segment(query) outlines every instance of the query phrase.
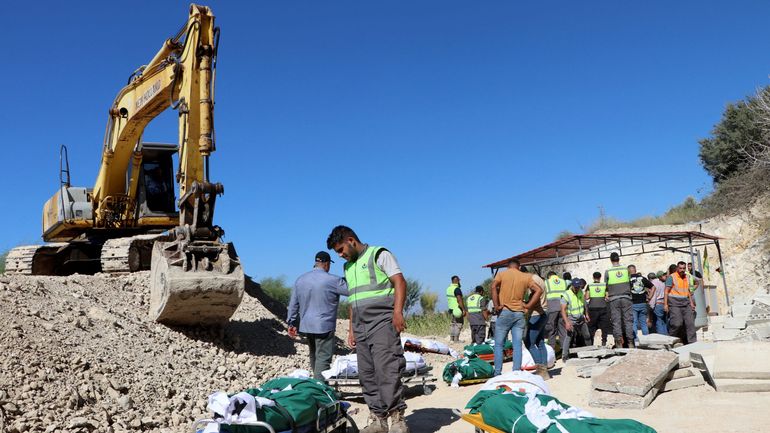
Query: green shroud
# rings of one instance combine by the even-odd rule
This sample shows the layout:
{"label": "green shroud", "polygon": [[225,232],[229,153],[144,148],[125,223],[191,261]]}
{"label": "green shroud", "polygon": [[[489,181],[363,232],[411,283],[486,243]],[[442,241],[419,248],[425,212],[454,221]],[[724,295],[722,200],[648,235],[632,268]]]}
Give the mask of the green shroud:
{"label": "green shroud", "polygon": [[[480,391],[470,400],[466,406],[472,414],[480,413],[485,423],[502,431],[520,433],[537,433],[538,429],[525,415],[525,406],[528,400],[527,395],[517,392],[505,394],[503,388],[491,391]],[[628,419],[604,419],[596,418],[570,419],[556,419],[560,412],[556,410],[552,410],[547,413],[548,417],[555,420],[567,431],[571,433],[656,433],[655,430],[637,421]],[[541,405],[546,406],[551,400],[566,409],[571,408],[554,397],[543,395],[536,395]],[[552,423],[542,432],[549,433],[562,433],[556,423]],[[515,432],[513,428],[515,422]]]}
{"label": "green shroud", "polygon": [[[477,355],[487,355],[494,354],[494,350],[493,345],[489,344],[489,340],[483,344],[473,345],[468,345],[464,347],[464,351],[469,352],[475,353]],[[504,350],[512,350],[513,348],[511,340],[506,340],[504,346]]]}
{"label": "green shroud", "polygon": [[466,357],[458,359],[447,364],[444,369],[442,376],[446,383],[451,383],[454,376],[455,372],[459,372],[464,380],[471,379],[481,379],[493,377],[494,369],[488,362],[480,359],[476,354],[468,354],[466,351]]}
{"label": "green shroud", "polygon": [[[333,388],[313,379],[284,378],[271,379],[259,388],[251,388],[244,391],[249,394],[274,400],[277,404],[284,408],[293,419],[296,427],[316,422],[318,409],[327,404],[338,401],[338,397]],[[258,420],[266,422],[273,427],[275,431],[290,430],[289,420],[275,407],[265,407],[256,410]],[[222,428],[222,432],[243,433],[262,433],[267,431],[261,427],[237,425],[230,425]],[[330,413],[331,419],[337,419],[334,415]],[[284,390],[290,385],[292,390]],[[278,390],[276,393],[271,390]]]}

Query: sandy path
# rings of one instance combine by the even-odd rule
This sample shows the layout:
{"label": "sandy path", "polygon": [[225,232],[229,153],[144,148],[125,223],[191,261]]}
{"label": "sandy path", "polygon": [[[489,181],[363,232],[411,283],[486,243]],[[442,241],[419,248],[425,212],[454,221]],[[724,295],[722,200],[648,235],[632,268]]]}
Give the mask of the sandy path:
{"label": "sandy path", "polygon": [[[654,428],[660,433],[728,433],[732,432],[741,433],[770,431],[770,393],[717,393],[709,385],[664,393],[658,396],[646,410],[601,409],[588,407],[588,394],[590,390],[590,379],[578,378],[574,367],[563,367],[560,361],[556,365],[554,378],[547,382],[553,394],[566,403],[586,409],[598,417],[635,419]],[[407,395],[407,420],[412,433],[473,433],[473,427],[453,414],[452,409],[461,409],[480,388],[481,384],[454,389],[439,381],[435,391],[429,396],[423,395],[419,387],[410,389]],[[368,413],[362,399],[350,400],[361,411],[353,416],[359,427],[365,426]],[[435,375],[439,376],[443,366],[433,361]],[[510,363],[506,363],[505,370],[510,369]]]}

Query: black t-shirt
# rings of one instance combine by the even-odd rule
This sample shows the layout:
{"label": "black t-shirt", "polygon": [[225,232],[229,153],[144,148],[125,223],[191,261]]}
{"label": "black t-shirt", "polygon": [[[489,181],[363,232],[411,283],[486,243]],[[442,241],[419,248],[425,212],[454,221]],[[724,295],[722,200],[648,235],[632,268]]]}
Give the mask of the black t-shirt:
{"label": "black t-shirt", "polygon": [[[644,293],[638,294],[632,292],[632,303],[636,304],[645,303],[647,302],[647,290]],[[640,278],[642,286],[646,289],[650,289],[653,285],[647,278],[643,277],[641,273],[637,273],[629,276],[632,280],[635,278]],[[633,286],[633,280],[632,283]]]}

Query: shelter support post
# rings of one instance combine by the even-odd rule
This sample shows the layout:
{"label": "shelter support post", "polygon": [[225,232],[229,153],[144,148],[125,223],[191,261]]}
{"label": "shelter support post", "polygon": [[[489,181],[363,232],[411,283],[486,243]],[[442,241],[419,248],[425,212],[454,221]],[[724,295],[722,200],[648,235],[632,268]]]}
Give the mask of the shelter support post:
{"label": "shelter support post", "polygon": [[719,267],[720,273],[722,277],[724,287],[726,302],[727,307],[730,307],[730,302],[725,274],[726,271],[724,267],[722,255],[719,240],[714,240],[718,254],[719,262]]}

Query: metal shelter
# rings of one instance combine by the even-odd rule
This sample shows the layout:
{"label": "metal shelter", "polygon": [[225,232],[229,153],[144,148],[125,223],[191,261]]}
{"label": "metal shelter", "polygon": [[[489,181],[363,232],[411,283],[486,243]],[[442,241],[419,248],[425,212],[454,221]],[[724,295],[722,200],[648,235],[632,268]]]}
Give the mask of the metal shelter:
{"label": "metal shelter", "polygon": [[[727,307],[730,304],[721,251],[719,237],[695,231],[683,231],[679,232],[611,233],[571,235],[523,253],[518,254],[508,258],[484,265],[495,274],[501,268],[506,267],[509,261],[517,258],[522,265],[531,266],[538,269],[552,265],[561,265],[608,259],[612,252],[616,252],[621,256],[646,254],[667,251],[690,254],[692,264],[696,264],[694,248],[714,244],[718,254],[720,272],[724,286]],[[698,263],[700,268],[702,273],[702,266]]]}

